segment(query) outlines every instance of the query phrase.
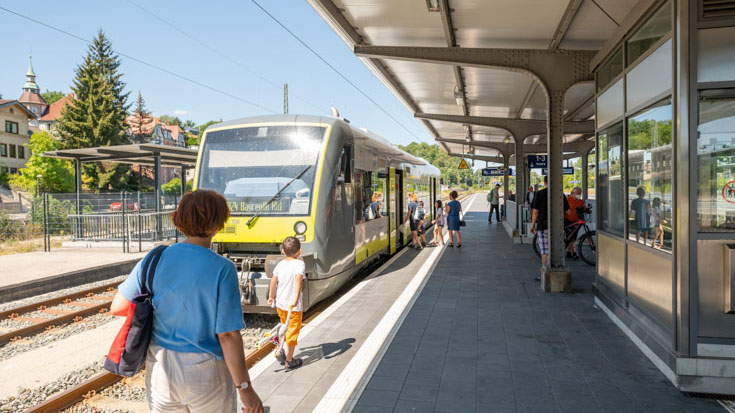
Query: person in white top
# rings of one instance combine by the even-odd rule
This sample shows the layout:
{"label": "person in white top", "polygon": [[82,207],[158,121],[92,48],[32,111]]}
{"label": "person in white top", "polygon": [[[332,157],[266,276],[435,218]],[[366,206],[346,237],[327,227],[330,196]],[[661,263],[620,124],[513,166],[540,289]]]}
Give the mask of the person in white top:
{"label": "person in white top", "polygon": [[443,233],[443,228],[446,223],[446,216],[444,213],[443,205],[441,200],[436,200],[434,207],[436,211],[435,218],[432,222],[435,225],[434,230],[434,237],[432,242],[429,246],[437,246],[439,245],[444,246]]}
{"label": "person in white top", "polygon": [[271,280],[268,301],[269,305],[276,307],[281,323],[286,323],[289,310],[291,313],[285,338],[285,349],[275,356],[279,362],[290,370],[301,366],[304,362],[299,358],[294,359],[293,355],[297,344],[297,340],[302,324],[303,309],[302,304],[302,287],[305,274],[305,263],[299,259],[301,252],[300,241],[294,237],[287,237],[282,243],[282,252],[285,258],[278,263],[273,272],[273,276]]}

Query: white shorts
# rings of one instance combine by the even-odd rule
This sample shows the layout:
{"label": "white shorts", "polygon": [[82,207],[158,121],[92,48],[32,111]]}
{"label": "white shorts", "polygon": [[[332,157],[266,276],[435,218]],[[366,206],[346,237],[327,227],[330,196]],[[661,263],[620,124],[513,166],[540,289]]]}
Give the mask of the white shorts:
{"label": "white shorts", "polygon": [[151,343],[148,349],[146,363],[146,394],[151,413],[166,412],[199,413],[224,412],[236,412],[237,406],[237,393],[229,372],[223,360],[218,360],[210,354],[204,353],[190,353],[171,351]]}

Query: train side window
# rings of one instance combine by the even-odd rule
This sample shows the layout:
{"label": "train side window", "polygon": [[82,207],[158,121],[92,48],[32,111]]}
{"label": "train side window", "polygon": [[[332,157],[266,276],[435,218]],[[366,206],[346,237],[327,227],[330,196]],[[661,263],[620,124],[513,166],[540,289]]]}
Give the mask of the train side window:
{"label": "train side window", "polygon": [[338,180],[339,183],[351,183],[351,168],[351,147],[346,145],[343,149],[342,154],[340,160],[340,168]]}

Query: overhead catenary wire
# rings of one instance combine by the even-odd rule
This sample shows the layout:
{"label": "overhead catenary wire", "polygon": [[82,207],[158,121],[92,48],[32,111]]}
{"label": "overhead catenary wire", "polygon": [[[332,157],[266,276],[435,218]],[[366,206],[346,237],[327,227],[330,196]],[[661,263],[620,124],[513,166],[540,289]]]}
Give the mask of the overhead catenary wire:
{"label": "overhead catenary wire", "polygon": [[417,135],[410,130],[402,123],[397,119],[393,115],[380,105],[371,97],[334,66],[330,63],[315,50],[311,47],[277,18],[269,12],[260,4],[255,0],[250,1],[255,5],[271,19],[290,35],[297,41],[314,55],[345,81],[373,104],[402,128],[417,140],[421,140]]}
{"label": "overhead catenary wire", "polygon": [[[206,84],[143,60],[121,52],[114,49],[112,50],[119,55],[128,59],[188,82],[209,90],[234,99],[244,103],[258,108],[267,112],[275,114],[280,112],[271,109],[252,101],[240,97]],[[43,22],[1,6],[0,9],[4,11],[19,17],[78,40],[90,45],[94,43],[82,37],[67,31]]]}
{"label": "overhead catenary wire", "polygon": [[[158,20],[184,36],[197,43],[219,56],[235,65],[264,82],[280,90],[282,89],[282,84],[273,81],[246,66],[237,60],[227,55],[216,48],[194,36],[191,34],[132,0],[125,0],[130,4],[147,14]],[[323,109],[300,96],[291,92],[291,95],[314,108],[321,111]]]}

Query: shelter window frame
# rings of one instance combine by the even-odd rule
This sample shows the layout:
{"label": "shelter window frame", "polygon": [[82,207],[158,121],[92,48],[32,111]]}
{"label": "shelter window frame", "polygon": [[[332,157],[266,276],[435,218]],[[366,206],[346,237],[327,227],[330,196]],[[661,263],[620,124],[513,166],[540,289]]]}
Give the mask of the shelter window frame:
{"label": "shelter window frame", "polygon": [[630,240],[671,254],[673,247],[674,169],[673,109],[672,100],[670,96],[653,104],[626,118],[626,163],[627,167],[626,184],[628,200],[626,211],[627,235]]}
{"label": "shelter window frame", "polygon": [[596,72],[596,90],[601,93],[610,85],[615,83],[623,75],[625,68],[625,60],[624,47],[621,46],[616,49],[599,68]]}
{"label": "shelter window frame", "polygon": [[662,4],[625,39],[625,53],[626,67],[631,67],[643,60],[654,50],[672,36],[673,30],[673,11],[672,0],[668,0]]}
{"label": "shelter window frame", "polygon": [[[735,205],[731,196],[735,195],[728,184],[735,180],[735,170],[731,166],[735,160],[735,145],[732,141],[735,137],[735,130],[730,130],[730,125],[725,124],[724,120],[732,119],[735,123],[735,89],[700,90],[698,99],[697,126],[697,212],[697,229],[699,233],[716,233],[723,234],[735,232]],[[725,151],[723,154],[713,156],[712,154]]]}
{"label": "shelter window frame", "polygon": [[625,189],[624,184],[626,177],[626,158],[624,152],[625,145],[624,132],[624,121],[619,121],[598,132],[598,154],[597,171],[598,175],[596,193],[596,200],[598,212],[598,226],[600,230],[606,233],[620,237],[625,237],[624,213]]}

